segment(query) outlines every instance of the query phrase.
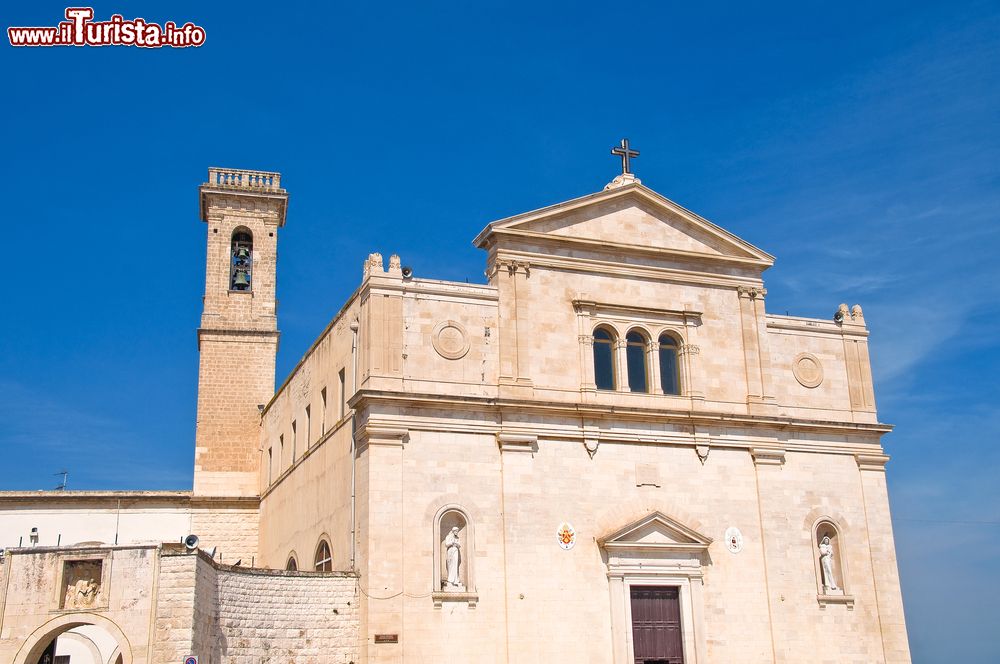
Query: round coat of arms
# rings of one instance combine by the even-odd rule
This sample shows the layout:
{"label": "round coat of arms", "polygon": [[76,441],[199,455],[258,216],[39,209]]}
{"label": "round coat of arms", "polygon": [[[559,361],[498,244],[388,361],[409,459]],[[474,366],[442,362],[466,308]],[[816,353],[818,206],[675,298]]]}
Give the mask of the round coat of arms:
{"label": "round coat of arms", "polygon": [[558,545],[565,550],[570,550],[575,546],[576,534],[572,525],[567,522],[563,522],[559,527],[557,531]]}
{"label": "round coat of arms", "polygon": [[730,552],[736,554],[741,552],[743,547],[743,537],[741,531],[735,527],[729,527],[725,532],[724,538],[727,547]]}

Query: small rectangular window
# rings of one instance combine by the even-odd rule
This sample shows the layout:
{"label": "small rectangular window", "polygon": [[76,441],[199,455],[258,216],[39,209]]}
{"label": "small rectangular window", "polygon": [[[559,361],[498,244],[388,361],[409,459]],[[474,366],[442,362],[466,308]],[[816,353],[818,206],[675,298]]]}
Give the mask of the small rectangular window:
{"label": "small rectangular window", "polygon": [[311,432],[311,410],[309,405],[305,406],[306,426],[306,450],[310,447],[312,439]]}
{"label": "small rectangular window", "polygon": [[327,402],[327,391],[326,387],[321,389],[320,397],[321,395],[321,436],[325,435],[326,431],[326,424]]}
{"label": "small rectangular window", "polygon": [[345,374],[345,370],[343,367],[339,372],[339,387],[340,395],[338,421],[344,418],[346,411],[346,397]]}
{"label": "small rectangular window", "polygon": [[297,445],[297,427],[296,422],[294,419],[291,424],[292,434],[291,461],[293,465],[296,459]]}
{"label": "small rectangular window", "polygon": [[279,448],[278,469],[280,474],[283,466],[284,454],[284,438],[283,434],[279,436]]}
{"label": "small rectangular window", "polygon": [[269,447],[267,453],[268,457],[267,481],[269,487],[272,483],[273,459],[273,448]]}

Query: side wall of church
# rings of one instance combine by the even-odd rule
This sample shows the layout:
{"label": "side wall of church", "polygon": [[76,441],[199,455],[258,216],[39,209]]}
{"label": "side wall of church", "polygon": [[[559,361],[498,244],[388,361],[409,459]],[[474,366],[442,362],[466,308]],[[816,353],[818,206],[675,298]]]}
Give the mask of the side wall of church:
{"label": "side wall of church", "polygon": [[289,557],[294,557],[298,570],[313,570],[318,543],[324,538],[330,546],[333,556],[333,569],[343,570],[351,568],[350,514],[351,496],[351,417],[347,403],[352,395],[354,382],[353,335],[350,325],[357,318],[359,305],[353,297],[304,357],[264,411],[260,436],[261,471],[259,480],[261,503],[259,565],[284,570]]}

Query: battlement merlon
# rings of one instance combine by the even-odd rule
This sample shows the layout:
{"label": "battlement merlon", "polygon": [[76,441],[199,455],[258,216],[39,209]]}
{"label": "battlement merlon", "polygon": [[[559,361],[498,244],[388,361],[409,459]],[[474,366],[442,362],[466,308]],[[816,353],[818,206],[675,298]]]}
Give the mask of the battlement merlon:
{"label": "battlement merlon", "polygon": [[208,181],[200,186],[200,217],[203,221],[208,222],[207,212],[209,207],[207,197],[213,195],[228,197],[232,196],[262,199],[272,201],[276,204],[273,209],[276,214],[276,223],[279,228],[285,224],[288,196],[288,192],[280,186],[281,175],[277,172],[210,167],[208,171]]}

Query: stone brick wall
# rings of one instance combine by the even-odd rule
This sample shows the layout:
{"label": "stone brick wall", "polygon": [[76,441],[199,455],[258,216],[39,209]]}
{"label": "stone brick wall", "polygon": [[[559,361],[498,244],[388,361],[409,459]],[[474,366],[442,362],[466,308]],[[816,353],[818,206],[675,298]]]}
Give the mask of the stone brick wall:
{"label": "stone brick wall", "polygon": [[180,662],[189,652],[193,637],[196,594],[195,589],[195,571],[199,557],[192,555],[162,555],[160,559],[154,623],[153,662]]}
{"label": "stone brick wall", "polygon": [[209,660],[226,664],[254,664],[294,662],[298,664],[348,664],[357,661],[358,598],[356,579],[353,575],[253,570],[248,571],[219,568],[218,573],[217,638]]}
{"label": "stone brick wall", "polygon": [[165,664],[180,661],[187,655],[197,655],[203,664],[344,664],[357,662],[358,606],[356,576],[344,573],[291,572],[238,568],[214,564],[203,554],[196,555],[178,551],[165,551],[161,559],[155,631],[154,662]]}

